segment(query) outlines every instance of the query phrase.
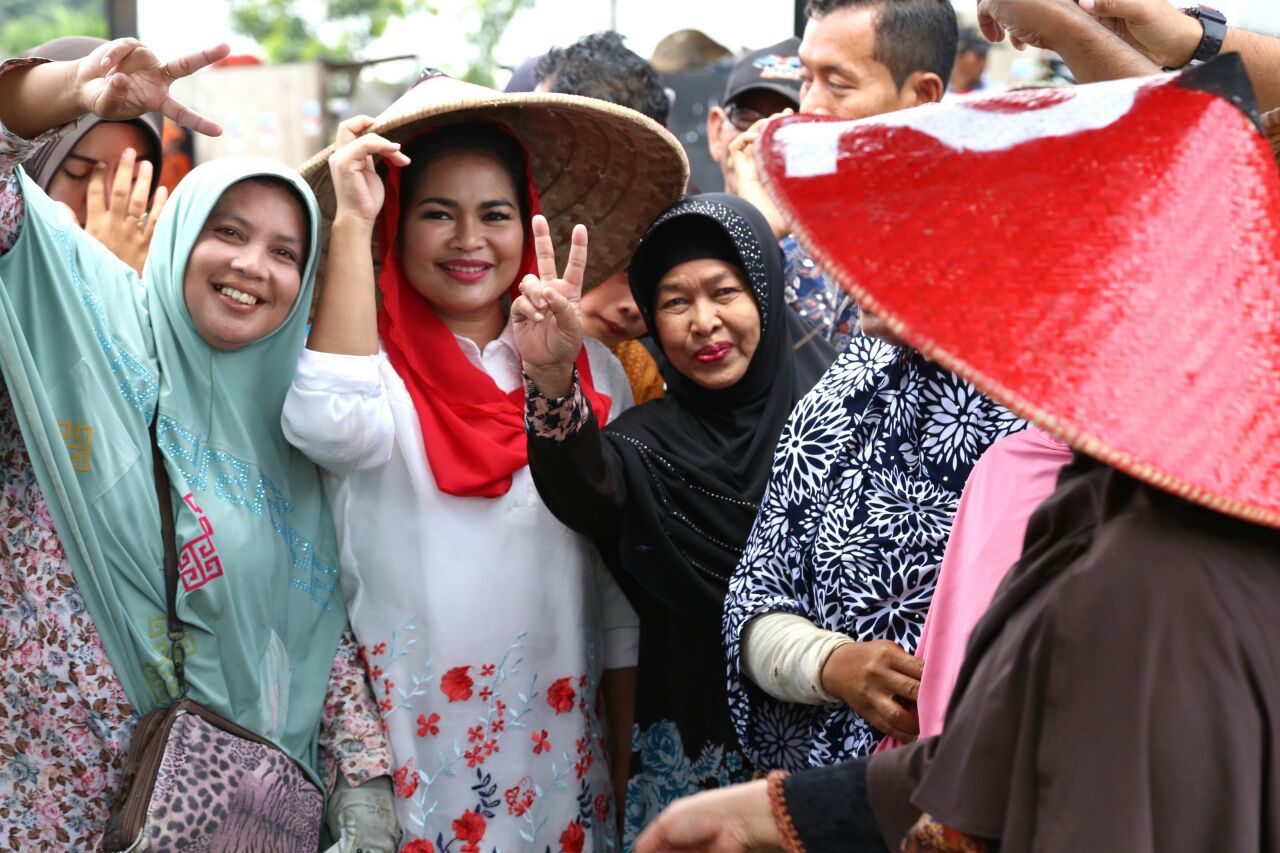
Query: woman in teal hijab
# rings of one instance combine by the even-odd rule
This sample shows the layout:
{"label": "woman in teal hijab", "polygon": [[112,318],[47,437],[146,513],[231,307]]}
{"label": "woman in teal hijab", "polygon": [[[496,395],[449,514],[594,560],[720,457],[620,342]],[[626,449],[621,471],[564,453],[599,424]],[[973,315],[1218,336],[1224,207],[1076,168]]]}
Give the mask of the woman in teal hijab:
{"label": "woman in teal hijab", "polygon": [[[120,710],[89,699],[84,671],[112,670],[129,704],[129,720],[178,698],[164,616],[163,549],[152,446],[158,444],[166,473],[179,557],[178,615],[184,624],[186,695],[276,743],[323,785],[327,783],[318,754],[324,715],[327,743],[347,787],[390,772],[386,748],[346,627],[334,530],[317,471],[280,433],[280,411],[304,337],[319,245],[319,213],[311,190],[294,172],[268,159],[225,157],[188,174],[157,224],[142,278],[64,218],[16,162],[87,108],[102,118],[125,118],[155,109],[201,132],[218,129],[168,96],[168,83],[226,55],[225,47],[162,64],[135,41],[122,39],[70,63],[9,62],[0,67],[0,369],[23,448],[0,448],[3,457],[27,459],[37,488],[21,494],[47,511],[74,584],[41,588],[69,601],[80,595],[107,661],[63,641],[46,654],[51,632],[8,618],[3,630],[37,642],[45,680],[30,684],[20,658],[0,676],[7,695],[44,690],[52,719],[90,704],[85,715],[98,730]],[[22,810],[40,812],[62,797],[59,780],[79,774],[79,813],[45,814],[93,845],[129,732],[103,732],[100,769],[74,733],[60,740],[43,720],[24,727],[15,714],[0,730],[0,747],[23,740],[37,772],[0,784],[0,833],[22,824]],[[26,533],[22,501],[0,504],[1,551],[19,553]],[[365,849],[393,849],[395,839],[359,839]],[[31,597],[25,587],[13,602],[20,617]],[[90,785],[82,779],[94,769],[107,772]],[[63,666],[69,649],[79,665]],[[62,666],[72,683],[58,684]]]}

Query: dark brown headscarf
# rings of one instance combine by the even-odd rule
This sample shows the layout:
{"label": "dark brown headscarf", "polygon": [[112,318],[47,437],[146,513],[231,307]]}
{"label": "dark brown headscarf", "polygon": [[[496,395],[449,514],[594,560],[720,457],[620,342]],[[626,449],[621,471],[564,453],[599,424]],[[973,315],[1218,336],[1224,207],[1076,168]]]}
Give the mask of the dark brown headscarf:
{"label": "dark brown headscarf", "polygon": [[[83,138],[105,120],[86,114],[80,118],[75,129],[40,147],[23,163],[25,171],[47,192],[58,168]],[[65,37],[51,41],[25,52],[24,57],[36,57],[58,61],[68,61],[83,58],[105,42],[101,39],[89,37]],[[140,158],[150,159],[154,164],[152,189],[153,194],[159,181],[162,159],[163,118],[158,113],[147,113],[139,118],[126,122],[142,129],[149,143],[150,151],[138,153]]]}
{"label": "dark brown headscarf", "polygon": [[1061,476],[1057,492],[1032,516],[1023,554],[974,632],[942,735],[873,758],[868,775],[872,805],[892,848],[921,812],[969,835],[1000,840],[1002,853],[1109,850],[1131,853],[1277,850],[1280,831],[1280,531],[1250,524],[1195,506],[1078,454]]}

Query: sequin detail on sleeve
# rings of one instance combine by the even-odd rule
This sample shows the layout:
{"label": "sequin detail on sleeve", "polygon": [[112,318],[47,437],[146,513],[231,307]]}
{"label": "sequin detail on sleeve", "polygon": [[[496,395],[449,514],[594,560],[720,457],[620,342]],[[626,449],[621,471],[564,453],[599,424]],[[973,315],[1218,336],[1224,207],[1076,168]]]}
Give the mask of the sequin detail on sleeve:
{"label": "sequin detail on sleeve", "polygon": [[535,383],[525,375],[525,406],[526,430],[535,437],[556,441],[562,441],[577,433],[589,419],[590,411],[575,368],[570,393],[558,398],[548,398],[539,391]]}

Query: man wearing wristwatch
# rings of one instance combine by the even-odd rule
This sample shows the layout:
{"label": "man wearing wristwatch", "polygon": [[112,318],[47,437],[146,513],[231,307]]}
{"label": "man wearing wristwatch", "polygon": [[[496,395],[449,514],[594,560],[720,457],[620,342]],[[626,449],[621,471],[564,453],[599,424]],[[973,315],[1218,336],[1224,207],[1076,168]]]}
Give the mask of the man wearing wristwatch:
{"label": "man wearing wristwatch", "polygon": [[1007,33],[1016,47],[1020,43],[1058,51],[1079,82],[1091,82],[1184,67],[1194,61],[1208,61],[1220,53],[1239,52],[1249,73],[1261,110],[1280,109],[1280,40],[1228,26],[1224,14],[1209,6],[1174,7],[1166,0],[1079,0],[1078,6],[1074,0],[978,0],[979,23],[987,37],[998,41]]}

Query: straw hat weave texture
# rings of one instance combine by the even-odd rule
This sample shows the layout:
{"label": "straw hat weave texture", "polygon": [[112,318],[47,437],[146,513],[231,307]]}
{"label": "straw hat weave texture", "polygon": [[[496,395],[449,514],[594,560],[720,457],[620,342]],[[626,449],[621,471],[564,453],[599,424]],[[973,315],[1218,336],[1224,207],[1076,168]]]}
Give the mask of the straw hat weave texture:
{"label": "straw hat weave texture", "polygon": [[[501,93],[441,75],[426,77],[379,116],[370,131],[405,144],[428,128],[473,121],[495,122],[510,132],[528,150],[533,181],[552,231],[561,270],[567,258],[572,227],[579,222],[589,229],[589,258],[585,282],[588,289],[624,268],[651,221],[685,194],[689,166],[681,144],[664,127],[635,111],[600,100],[552,93]],[[305,162],[299,171],[315,190],[325,221],[332,221],[336,204],[327,162],[334,149],[331,145]]]}

